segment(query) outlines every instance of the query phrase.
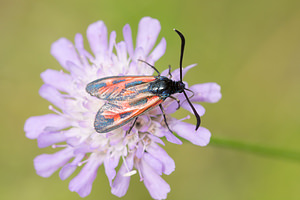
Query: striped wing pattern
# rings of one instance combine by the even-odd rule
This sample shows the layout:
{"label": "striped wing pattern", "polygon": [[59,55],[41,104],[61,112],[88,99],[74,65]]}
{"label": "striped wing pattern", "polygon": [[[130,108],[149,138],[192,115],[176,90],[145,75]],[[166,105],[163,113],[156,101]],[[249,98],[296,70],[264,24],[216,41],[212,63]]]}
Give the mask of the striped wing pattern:
{"label": "striped wing pattern", "polygon": [[131,76],[127,77],[122,77],[110,77],[99,79],[88,84],[86,89],[88,93],[101,99],[108,100],[99,110],[96,116],[94,124],[96,131],[100,133],[105,133],[113,130],[126,124],[134,119],[140,115],[152,109],[164,101],[157,95],[152,93],[148,90],[150,82],[156,79],[154,76]]}
{"label": "striped wing pattern", "polygon": [[155,80],[156,78],[153,76],[115,76],[113,77],[108,77],[96,80],[92,82],[87,85],[86,90],[90,95],[98,97],[99,99],[108,100],[115,100],[125,95],[126,96],[130,94],[134,94],[136,92],[141,91],[137,87],[137,86],[141,87],[143,84],[145,88],[149,85],[145,84]]}

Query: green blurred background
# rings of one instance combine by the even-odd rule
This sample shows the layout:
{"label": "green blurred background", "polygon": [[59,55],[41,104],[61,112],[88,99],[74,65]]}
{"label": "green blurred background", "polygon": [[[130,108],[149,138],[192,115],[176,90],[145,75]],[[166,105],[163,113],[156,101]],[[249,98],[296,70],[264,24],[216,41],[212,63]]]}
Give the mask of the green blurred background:
{"label": "green blurred background", "polygon": [[[150,16],[160,20],[162,28],[160,38],[165,37],[167,41],[167,52],[156,64],[159,70],[165,69],[167,65],[178,66],[180,41],[178,37],[171,29],[175,27],[185,34],[187,42],[184,65],[198,63],[198,66],[188,73],[185,79],[190,85],[201,82],[218,82],[222,87],[223,98],[216,104],[205,104],[207,111],[203,118],[203,126],[208,128],[216,139],[228,139],[268,147],[300,152],[300,105],[300,0],[220,0],[210,1],[206,0],[124,1],[111,0],[107,1],[94,0],[76,1],[1,0],[0,5],[0,52],[1,117],[0,122],[1,134],[0,199],[81,199],[77,193],[73,193],[68,190],[69,179],[61,182],[57,172],[49,178],[43,178],[36,175],[32,161],[34,157],[49,150],[38,148],[36,142],[25,138],[23,127],[25,120],[31,116],[49,113],[48,102],[39,96],[38,91],[42,83],[39,74],[48,68],[62,69],[50,53],[50,45],[60,37],[66,37],[73,41],[76,32],[84,34],[88,25],[98,20],[104,20],[109,30],[117,30],[117,41],[123,40],[121,29],[128,22],[131,26],[135,37],[138,23],[143,16]],[[167,144],[166,149],[176,162],[176,172],[163,178],[172,186],[167,199],[220,199],[224,200],[247,199],[300,199],[300,161],[256,154],[234,149],[221,147],[215,142],[203,148],[191,144],[187,142],[182,146]],[[119,199],[111,194],[107,179],[102,166],[94,183],[92,193],[86,199]],[[133,176],[125,199],[150,199],[148,192],[137,176]],[[186,112],[180,110],[177,117],[183,117]]]}

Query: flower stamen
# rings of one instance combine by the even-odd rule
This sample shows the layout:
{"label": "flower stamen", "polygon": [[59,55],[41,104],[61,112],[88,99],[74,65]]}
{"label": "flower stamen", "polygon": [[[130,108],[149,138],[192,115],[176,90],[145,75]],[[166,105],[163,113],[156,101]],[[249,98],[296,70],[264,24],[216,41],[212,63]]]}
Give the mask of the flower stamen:
{"label": "flower stamen", "polygon": [[90,160],[88,159],[84,161],[78,163],[77,166],[79,166],[79,167],[88,162]]}
{"label": "flower stamen", "polygon": [[52,147],[53,149],[58,148],[64,148],[69,146],[67,145],[59,145],[53,144]]}
{"label": "flower stamen", "polygon": [[49,105],[48,108],[50,110],[58,114],[58,115],[62,115],[62,113],[56,109],[51,105]]}
{"label": "flower stamen", "polygon": [[129,177],[135,174],[136,174],[137,171],[136,170],[132,170],[130,171],[128,167],[125,159],[123,155],[122,156],[123,162],[125,166],[125,168],[126,168],[128,172],[122,175],[125,177]]}

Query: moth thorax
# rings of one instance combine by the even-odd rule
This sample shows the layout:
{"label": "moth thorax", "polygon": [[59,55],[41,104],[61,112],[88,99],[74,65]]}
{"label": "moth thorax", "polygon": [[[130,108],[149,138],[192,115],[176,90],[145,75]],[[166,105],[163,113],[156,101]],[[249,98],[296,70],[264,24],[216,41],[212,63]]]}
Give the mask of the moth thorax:
{"label": "moth thorax", "polygon": [[173,85],[174,90],[173,93],[179,93],[183,92],[185,88],[185,84],[181,81],[175,81],[173,82],[174,86]]}

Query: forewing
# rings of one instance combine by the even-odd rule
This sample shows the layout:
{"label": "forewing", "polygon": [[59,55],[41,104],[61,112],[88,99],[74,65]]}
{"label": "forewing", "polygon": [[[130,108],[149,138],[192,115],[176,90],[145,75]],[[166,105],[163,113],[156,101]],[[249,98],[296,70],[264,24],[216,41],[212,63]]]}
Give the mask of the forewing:
{"label": "forewing", "polygon": [[86,90],[90,95],[98,97],[99,99],[110,100],[123,100],[127,98],[133,98],[134,95],[140,93],[138,92],[143,92],[147,89],[149,82],[154,81],[156,78],[153,76],[116,76],[112,77],[108,77],[96,80],[92,82],[87,85]]}
{"label": "forewing", "polygon": [[96,131],[100,133],[106,133],[126,124],[135,118],[144,113],[152,109],[158,105],[163,102],[163,99],[150,93],[141,93],[134,99],[127,101],[110,101],[105,103],[99,110],[96,116],[94,124]]}

